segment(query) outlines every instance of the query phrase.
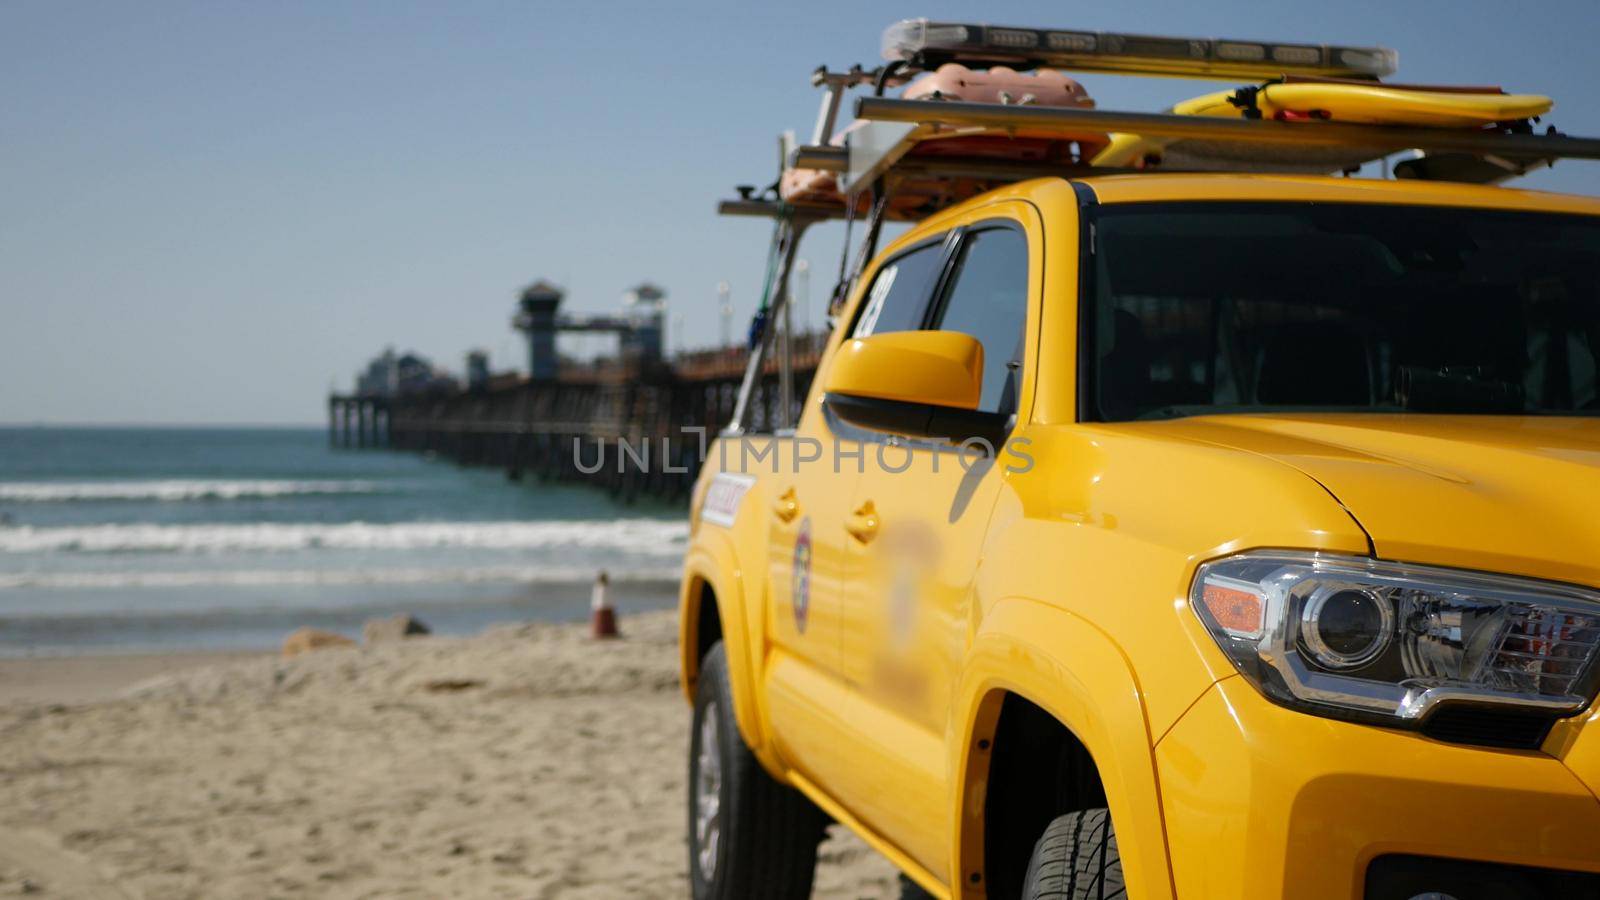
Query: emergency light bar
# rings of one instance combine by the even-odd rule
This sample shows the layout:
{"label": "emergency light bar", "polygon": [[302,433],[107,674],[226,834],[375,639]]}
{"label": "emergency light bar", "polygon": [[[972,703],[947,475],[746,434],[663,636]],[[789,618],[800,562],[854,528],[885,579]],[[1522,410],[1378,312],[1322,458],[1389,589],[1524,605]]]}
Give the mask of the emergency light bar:
{"label": "emergency light bar", "polygon": [[888,27],[883,34],[883,56],[886,60],[911,62],[930,69],[944,62],[1045,66],[1059,69],[1206,78],[1265,79],[1288,75],[1375,79],[1395,73],[1399,54],[1391,49],[1213,39],[1163,37],[1120,33],[1053,30],[941,22],[921,18],[903,20]]}

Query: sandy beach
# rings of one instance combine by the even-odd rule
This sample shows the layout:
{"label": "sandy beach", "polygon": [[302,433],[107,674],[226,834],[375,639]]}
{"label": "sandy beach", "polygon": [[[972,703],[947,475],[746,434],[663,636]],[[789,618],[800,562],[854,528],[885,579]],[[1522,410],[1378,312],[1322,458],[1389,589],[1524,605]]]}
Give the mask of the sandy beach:
{"label": "sandy beach", "polygon": [[[423,638],[368,647],[325,650],[290,660],[258,655],[179,654],[162,657],[77,657],[0,662],[0,895],[109,898],[436,897],[586,898],[687,896],[683,839],[687,711],[677,687],[674,614],[652,613],[624,619],[625,640],[595,644],[578,626],[537,624],[498,627],[472,638]],[[836,826],[823,848],[816,897],[883,898],[896,896],[895,874],[886,861]]]}

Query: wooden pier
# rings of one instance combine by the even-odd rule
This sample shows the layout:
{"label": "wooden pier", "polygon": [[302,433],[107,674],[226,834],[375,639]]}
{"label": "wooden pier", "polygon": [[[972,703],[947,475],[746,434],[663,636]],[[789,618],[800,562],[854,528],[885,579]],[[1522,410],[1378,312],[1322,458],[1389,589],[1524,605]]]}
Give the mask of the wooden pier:
{"label": "wooden pier", "polygon": [[[476,389],[421,396],[368,397],[338,394],[329,397],[329,440],[342,449],[379,448],[435,454],[465,465],[501,468],[515,481],[527,477],[595,485],[624,500],[685,497],[698,474],[704,448],[731,419],[748,356],[742,347],[682,354],[668,362],[646,367],[605,360],[594,365],[562,367],[555,379],[499,378]],[[779,375],[775,362],[766,368],[747,420],[753,430],[767,430],[779,417]],[[796,397],[804,399],[827,334],[797,334],[793,342],[793,375]]]}
{"label": "wooden pier", "polygon": [[328,397],[329,445],[339,448],[375,448],[389,445],[391,400],[385,397],[333,394]]}

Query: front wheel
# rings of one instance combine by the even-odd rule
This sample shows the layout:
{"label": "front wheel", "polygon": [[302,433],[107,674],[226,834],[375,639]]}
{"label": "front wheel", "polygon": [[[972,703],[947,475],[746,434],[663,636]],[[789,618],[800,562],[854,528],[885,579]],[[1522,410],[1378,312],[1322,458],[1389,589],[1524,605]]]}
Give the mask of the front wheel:
{"label": "front wheel", "polygon": [[804,900],[810,896],[818,847],[826,824],[823,814],[804,796],[772,779],[761,767],[736,729],[724,648],[719,642],[705,655],[696,692],[689,755],[689,866],[693,897],[697,900],[740,900],[757,896],[777,900]]}
{"label": "front wheel", "polygon": [[1022,895],[1023,900],[1124,900],[1127,896],[1115,832],[1107,809],[1097,808],[1066,814],[1052,821],[1034,847]]}

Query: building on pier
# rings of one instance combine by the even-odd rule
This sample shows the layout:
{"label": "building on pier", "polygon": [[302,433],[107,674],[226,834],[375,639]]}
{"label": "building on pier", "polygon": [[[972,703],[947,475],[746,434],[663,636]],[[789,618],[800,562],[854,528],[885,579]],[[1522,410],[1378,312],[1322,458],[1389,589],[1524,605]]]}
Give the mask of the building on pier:
{"label": "building on pier", "polygon": [[619,314],[563,314],[558,310],[566,293],[560,288],[542,278],[522,291],[512,321],[513,328],[524,333],[527,341],[529,378],[537,381],[557,379],[562,371],[555,340],[560,333],[610,333],[618,336],[619,358],[623,364],[643,370],[659,367],[664,362],[666,291],[646,281],[623,293],[623,311]]}
{"label": "building on pier", "polygon": [[415,352],[396,354],[394,347],[389,347],[369,362],[366,367],[357,373],[355,395],[360,396],[389,398],[406,395],[455,392],[461,386],[455,376]]}
{"label": "building on pier", "polygon": [[468,353],[466,359],[466,384],[468,392],[481,393],[488,388],[491,378],[489,355],[487,351],[480,349],[475,349]]}

